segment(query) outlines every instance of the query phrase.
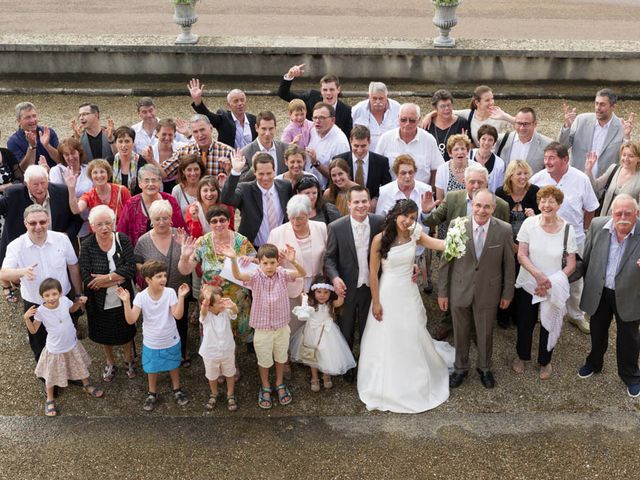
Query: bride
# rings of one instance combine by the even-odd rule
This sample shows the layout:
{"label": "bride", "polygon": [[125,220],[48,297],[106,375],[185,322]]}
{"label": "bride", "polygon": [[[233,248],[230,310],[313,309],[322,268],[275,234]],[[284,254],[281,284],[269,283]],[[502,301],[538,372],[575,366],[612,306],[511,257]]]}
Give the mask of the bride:
{"label": "bride", "polygon": [[[427,316],[417,284],[412,281],[416,244],[435,250],[444,250],[444,241],[428,237],[416,223],[419,207],[411,200],[399,200],[388,214],[383,229],[372,241],[370,259],[370,285],[372,297],[372,304],[361,343],[357,385],[360,398],[366,405],[368,410],[378,410],[402,413],[418,413],[434,408],[447,400],[449,393],[449,378],[448,367],[453,365],[455,351],[447,342],[434,342],[426,329]],[[377,276],[382,265],[382,274],[379,281]]]}

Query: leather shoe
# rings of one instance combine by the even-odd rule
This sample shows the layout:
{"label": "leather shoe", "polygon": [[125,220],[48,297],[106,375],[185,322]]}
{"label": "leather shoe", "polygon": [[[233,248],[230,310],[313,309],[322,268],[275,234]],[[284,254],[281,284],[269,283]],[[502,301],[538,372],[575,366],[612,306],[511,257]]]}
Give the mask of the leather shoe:
{"label": "leather shoe", "polygon": [[446,327],[441,325],[436,330],[434,334],[434,339],[440,341],[442,341],[446,339],[449,335],[451,331],[450,329]]}
{"label": "leather shoe", "polygon": [[456,388],[460,386],[463,382],[463,381],[467,374],[467,372],[461,372],[463,373],[455,372],[454,372],[450,375],[449,380],[449,387],[452,388]]}
{"label": "leather shoe", "polygon": [[351,384],[355,383],[357,376],[357,372],[355,368],[348,370],[343,376],[346,382]]}
{"label": "leather shoe", "polygon": [[493,375],[491,371],[488,371],[484,372],[479,369],[476,371],[478,371],[480,378],[481,382],[485,388],[489,389],[494,388],[495,384],[495,380]]}

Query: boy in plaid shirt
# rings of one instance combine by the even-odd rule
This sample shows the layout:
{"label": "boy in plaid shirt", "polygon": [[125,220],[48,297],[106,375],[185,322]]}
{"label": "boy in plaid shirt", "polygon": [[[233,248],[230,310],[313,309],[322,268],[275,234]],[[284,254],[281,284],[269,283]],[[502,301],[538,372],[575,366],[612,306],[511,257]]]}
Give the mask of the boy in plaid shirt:
{"label": "boy in plaid shirt", "polygon": [[287,361],[290,335],[289,321],[291,312],[287,290],[287,282],[291,282],[306,275],[304,268],[295,261],[296,250],[288,244],[282,253],[283,257],[291,263],[296,270],[287,270],[278,266],[279,252],[276,246],[271,244],[264,244],[258,249],[257,256],[260,268],[250,275],[239,271],[235,251],[228,246],[220,252],[232,260],[232,272],[235,278],[244,282],[244,285],[252,289],[253,295],[250,319],[250,326],[254,328],[254,346],[257,358],[261,382],[261,387],[258,397],[258,406],[263,409],[272,408],[271,389],[269,378],[269,371],[275,360],[276,380],[276,389],[280,405],[288,405],[292,400],[291,394],[284,382],[284,366]]}

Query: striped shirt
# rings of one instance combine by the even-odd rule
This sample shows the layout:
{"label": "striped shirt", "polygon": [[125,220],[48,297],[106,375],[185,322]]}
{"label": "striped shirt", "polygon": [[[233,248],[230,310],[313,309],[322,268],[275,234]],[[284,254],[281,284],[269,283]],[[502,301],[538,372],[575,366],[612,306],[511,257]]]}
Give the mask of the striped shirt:
{"label": "striped shirt", "polygon": [[205,174],[217,176],[220,173],[229,173],[231,166],[231,160],[234,155],[234,149],[223,143],[215,141],[214,140],[206,153],[202,153],[197,143],[190,143],[181,147],[175,151],[171,158],[163,162],[162,167],[168,178],[174,177],[177,173],[179,166],[180,160],[187,155],[195,154],[201,157],[205,166]]}
{"label": "striped shirt", "polygon": [[244,282],[245,286],[251,288],[253,292],[253,299],[251,307],[250,320],[249,325],[255,329],[260,330],[275,330],[287,326],[290,319],[290,309],[289,298],[287,290],[287,282],[292,282],[296,279],[295,272],[278,267],[276,272],[272,277],[268,277],[259,269],[251,276],[250,280]]}

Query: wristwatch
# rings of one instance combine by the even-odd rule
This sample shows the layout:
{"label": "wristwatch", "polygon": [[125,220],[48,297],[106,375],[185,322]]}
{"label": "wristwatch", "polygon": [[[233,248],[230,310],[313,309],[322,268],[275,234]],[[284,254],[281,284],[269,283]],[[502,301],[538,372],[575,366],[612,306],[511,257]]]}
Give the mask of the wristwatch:
{"label": "wristwatch", "polygon": [[31,150],[35,150],[37,149],[37,145],[35,146],[31,145],[30,144],[28,148]]}

